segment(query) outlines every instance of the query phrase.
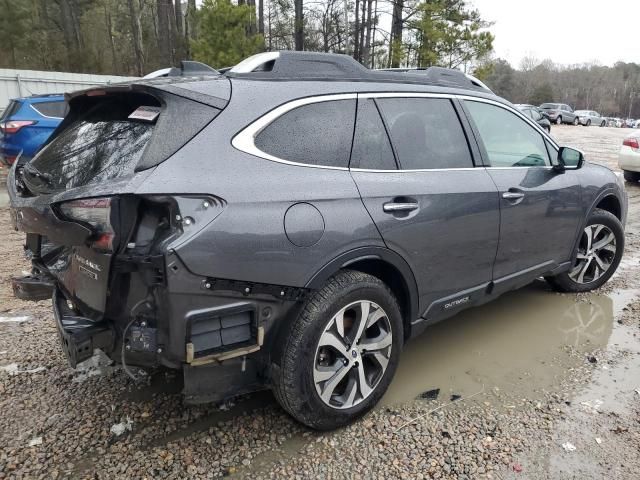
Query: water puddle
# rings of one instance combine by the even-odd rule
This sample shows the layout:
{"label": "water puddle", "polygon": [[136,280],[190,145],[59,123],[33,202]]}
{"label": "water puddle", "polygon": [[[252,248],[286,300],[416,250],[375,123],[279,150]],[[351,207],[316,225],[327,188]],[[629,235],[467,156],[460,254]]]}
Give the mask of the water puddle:
{"label": "water puddle", "polygon": [[574,295],[560,295],[550,291],[544,282],[539,281],[523,289],[509,293],[489,304],[463,312],[428,329],[424,334],[410,342],[404,350],[396,376],[382,402],[385,406],[412,400],[422,393],[434,389],[440,389],[439,400],[448,399],[453,395],[470,395],[485,387],[487,391],[498,389],[524,396],[543,390],[552,390],[569,369],[584,363],[584,358],[568,354],[568,346],[575,350],[587,352],[606,347],[614,336],[614,318],[640,292],[633,290],[620,291],[608,296],[596,295],[580,298]]}

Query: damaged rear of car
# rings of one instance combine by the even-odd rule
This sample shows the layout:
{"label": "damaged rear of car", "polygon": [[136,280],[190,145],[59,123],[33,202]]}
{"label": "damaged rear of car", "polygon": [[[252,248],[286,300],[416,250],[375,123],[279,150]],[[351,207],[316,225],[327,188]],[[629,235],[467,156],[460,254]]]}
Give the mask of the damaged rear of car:
{"label": "damaged rear of car", "polygon": [[[246,309],[239,308],[224,318],[204,312],[205,321],[190,323],[192,342],[189,352],[185,350],[185,332],[177,332],[169,320],[169,285],[166,272],[171,271],[173,247],[189,238],[184,226],[195,222],[207,224],[223,210],[225,201],[210,194],[147,194],[138,192],[141,183],[217,117],[231,98],[229,81],[222,77],[211,78],[156,80],[83,91],[68,97],[70,112],[47,144],[31,162],[13,169],[7,182],[16,229],[26,232],[25,250],[33,265],[32,275],[12,279],[16,297],[29,300],[53,298],[55,317],[63,346],[72,367],[93,355],[94,349],[101,349],[118,362],[146,367],[166,366],[181,369],[187,355],[191,361],[210,353],[198,350],[200,339],[207,338],[207,348],[231,345],[236,349],[257,343],[258,334]],[[191,87],[207,84],[207,95]],[[174,337],[184,341],[171,343]]]}

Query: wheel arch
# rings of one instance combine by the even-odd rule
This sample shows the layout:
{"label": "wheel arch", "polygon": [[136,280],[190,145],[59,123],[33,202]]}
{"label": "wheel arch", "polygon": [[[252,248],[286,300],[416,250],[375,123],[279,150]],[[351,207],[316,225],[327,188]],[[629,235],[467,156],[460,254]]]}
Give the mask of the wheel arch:
{"label": "wheel arch", "polygon": [[593,201],[584,218],[577,233],[574,243],[574,247],[572,251],[571,264],[575,261],[576,250],[581,238],[582,233],[593,212],[597,209],[602,209],[614,215],[624,226],[624,213],[622,209],[622,202],[615,192],[614,188],[607,188],[599,193]]}
{"label": "wheel arch", "polygon": [[369,274],[378,278],[386,284],[397,298],[403,318],[404,334],[405,342],[411,335],[411,324],[418,316],[419,296],[415,277],[409,265],[400,255],[388,249],[381,247],[363,247],[342,254],[332,260],[316,273],[307,284],[307,288],[316,289],[321,288],[328,279],[340,270],[345,269],[357,270]]}
{"label": "wheel arch", "polygon": [[605,192],[603,195],[599,196],[589,212],[590,214],[596,209],[601,209],[607,211],[611,213],[618,218],[618,220],[622,221],[622,206],[620,201],[616,195],[612,192]]}

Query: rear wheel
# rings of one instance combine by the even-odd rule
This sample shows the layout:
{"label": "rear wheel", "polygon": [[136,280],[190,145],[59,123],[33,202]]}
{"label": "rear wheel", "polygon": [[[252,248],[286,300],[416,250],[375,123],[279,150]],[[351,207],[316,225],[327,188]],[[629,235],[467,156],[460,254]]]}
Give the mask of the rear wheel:
{"label": "rear wheel", "polygon": [[624,248],[624,232],[620,221],[612,213],[597,208],[592,214],[582,233],[577,249],[574,262],[570,270],[555,276],[546,278],[553,288],[562,292],[584,292],[594,290],[606,283],[616,270],[621,260]]}
{"label": "rear wheel", "polygon": [[589,119],[586,124],[586,126],[591,126],[591,120]]}
{"label": "rear wheel", "polygon": [[562,117],[560,116],[558,116],[556,120],[556,124],[559,125],[563,124],[562,123]]}
{"label": "rear wheel", "polygon": [[640,173],[638,172],[626,171],[626,169],[623,173],[624,179],[629,182],[634,183],[640,181]]}
{"label": "rear wheel", "polygon": [[288,331],[280,362],[273,369],[274,392],[281,406],[301,423],[319,430],[333,429],[349,424],[373,408],[387,389],[394,375],[403,343],[403,333],[401,313],[395,298],[387,286],[378,278],[360,272],[344,270],[334,276],[308,300],[302,312]]}
{"label": "rear wheel", "polygon": [[573,122],[574,127],[575,126],[578,126],[579,124],[579,119],[576,117]]}
{"label": "rear wheel", "polygon": [[600,125],[600,127],[604,127],[606,126],[606,122],[604,121],[602,121]]}

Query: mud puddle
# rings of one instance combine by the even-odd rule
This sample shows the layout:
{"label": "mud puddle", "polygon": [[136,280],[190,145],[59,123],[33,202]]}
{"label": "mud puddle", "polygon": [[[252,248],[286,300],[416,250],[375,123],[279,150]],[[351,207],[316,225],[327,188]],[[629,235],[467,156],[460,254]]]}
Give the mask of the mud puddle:
{"label": "mud puddle", "polygon": [[[590,352],[607,347],[612,342],[631,342],[614,319],[631,300],[640,294],[640,290],[623,290],[607,295],[582,296],[554,294],[541,280],[525,288],[508,294],[491,303],[462,313],[430,328],[422,335],[409,343],[404,350],[396,376],[382,402],[383,406],[397,404],[412,400],[422,393],[434,389],[440,389],[439,400],[448,400],[451,395],[468,396],[484,388],[489,393],[503,391],[523,397],[533,396],[538,392],[553,390],[561,384],[561,379],[571,375],[571,370],[585,364],[585,357],[574,352]],[[491,394],[478,397],[491,402]]]}

